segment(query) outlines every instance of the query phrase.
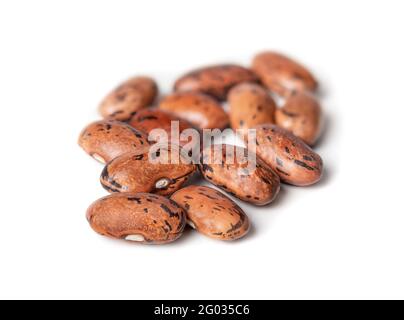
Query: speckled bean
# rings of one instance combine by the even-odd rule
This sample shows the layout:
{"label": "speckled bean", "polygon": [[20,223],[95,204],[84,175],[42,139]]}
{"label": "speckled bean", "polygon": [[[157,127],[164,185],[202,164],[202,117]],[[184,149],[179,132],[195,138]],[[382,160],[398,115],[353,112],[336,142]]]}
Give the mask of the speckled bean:
{"label": "speckled bean", "polygon": [[104,98],[99,107],[100,114],[105,118],[125,121],[131,118],[133,113],[152,104],[158,93],[157,83],[149,77],[140,76],[136,77],[130,78],[115,89]]}
{"label": "speckled bean", "polygon": [[273,52],[264,52],[255,56],[253,60],[252,68],[259,77],[263,84],[272,91],[282,96],[286,96],[295,91],[313,91],[317,89],[318,85],[317,81],[308,69],[297,62],[281,54]]}
{"label": "speckled bean", "polygon": [[236,240],[246,235],[250,228],[250,223],[248,217],[244,212],[237,204],[220,192],[209,187],[191,185],[180,190],[171,196],[171,199],[185,209],[187,216],[187,220],[188,224],[199,232],[211,238],[222,240]]}
{"label": "speckled bean", "polygon": [[104,120],[91,123],[85,128],[80,135],[78,143],[86,152],[101,163],[106,163],[118,156],[128,152],[137,151],[149,145],[146,135],[143,133],[122,122],[111,120]]}
{"label": "speckled bean", "polygon": [[278,109],[275,114],[276,122],[277,125],[292,132],[296,136],[300,138],[308,144],[313,146],[321,134],[321,131],[323,122],[322,109],[316,98],[312,94],[304,92],[294,92],[286,101],[283,107]]}
{"label": "speckled bean", "polygon": [[322,175],[323,165],[321,157],[311,149],[308,145],[288,131],[275,125],[261,125],[256,127],[255,126],[257,139],[256,152],[265,162],[275,170],[283,182],[298,186],[306,186],[311,185],[319,181]]}
{"label": "speckled bean", "polygon": [[[280,189],[280,183],[279,178],[273,170],[258,157],[256,157],[256,163],[254,167],[250,168],[247,160],[249,156],[247,149],[239,147],[233,147],[229,149],[234,150],[238,149],[238,151],[231,152],[227,155],[226,148],[224,144],[218,147],[222,152],[217,153],[215,150],[215,145],[204,149],[200,166],[199,167],[202,174],[207,180],[228,193],[244,201],[257,205],[265,205],[273,201],[277,195]],[[235,152],[245,156],[238,159],[235,155]],[[216,156],[221,157],[216,162]],[[215,163],[209,163],[213,158]],[[228,164],[230,158],[233,164]]]}
{"label": "speckled bean", "polygon": [[257,84],[251,83],[242,83],[231,89],[228,96],[228,100],[230,108],[230,121],[231,127],[235,130],[240,130],[242,135],[244,134],[247,129],[259,124],[270,123],[274,123],[274,114],[276,109],[276,105],[274,101],[267,91],[264,88]]}
{"label": "speckled bean", "polygon": [[159,108],[173,114],[178,117],[187,121],[196,127],[202,129],[216,129],[214,128],[223,129],[228,125],[229,121],[228,116],[219,103],[213,98],[205,94],[196,92],[186,92],[182,93],[176,93],[166,96],[160,103]]}
{"label": "speckled bean", "polygon": [[122,239],[135,242],[154,244],[161,244],[174,241],[182,235],[186,222],[186,216],[184,210],[173,201],[159,195],[144,193],[133,194],[129,193],[118,193],[100,199],[93,203],[89,208],[86,215],[88,221],[93,230],[102,235],[114,238]]}
{"label": "speckled bean", "polygon": [[[183,184],[196,170],[196,165],[186,162],[187,160],[182,156],[180,147],[172,145],[165,147],[160,147],[155,150],[148,149],[143,152],[127,153],[116,158],[107,164],[102,172],[100,180],[103,187],[110,192],[130,192],[134,193],[145,192],[150,192],[162,195],[167,195],[171,194],[180,188]],[[167,153],[168,159],[177,160],[173,157],[178,155],[178,163],[159,163],[159,156],[165,156],[163,152]]]}
{"label": "speckled bean", "polygon": [[235,85],[244,82],[254,82],[258,81],[257,76],[252,71],[241,66],[230,64],[224,65],[216,65],[198,69],[190,72],[181,77],[175,82],[174,89],[176,91],[194,91],[206,93],[220,100],[226,100],[227,92]]}

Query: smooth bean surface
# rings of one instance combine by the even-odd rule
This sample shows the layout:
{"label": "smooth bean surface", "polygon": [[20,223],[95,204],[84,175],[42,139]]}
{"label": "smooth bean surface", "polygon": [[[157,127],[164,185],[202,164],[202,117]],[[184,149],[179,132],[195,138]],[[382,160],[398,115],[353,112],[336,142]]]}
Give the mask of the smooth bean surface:
{"label": "smooth bean surface", "polygon": [[257,82],[258,80],[257,76],[250,70],[241,66],[230,64],[218,65],[210,66],[191,71],[178,79],[175,83],[174,88],[175,91],[195,91],[208,94],[220,100],[225,100],[228,92],[234,85],[244,82]]}
{"label": "smooth bean surface", "polygon": [[281,54],[274,52],[264,52],[255,56],[252,63],[252,68],[265,86],[273,92],[285,97],[296,91],[315,91],[318,86],[318,82],[309,70],[299,63]]}
{"label": "smooth bean surface", "polygon": [[106,163],[118,156],[128,152],[133,152],[143,148],[149,146],[147,135],[140,131],[133,128],[125,123],[113,120],[104,120],[91,123],[85,128],[80,135],[78,143],[88,154],[101,163]]}
{"label": "smooth bean surface", "polygon": [[120,85],[106,96],[100,104],[99,109],[100,114],[105,118],[123,121],[130,119],[134,112],[151,105],[158,94],[158,90],[156,82],[152,79],[148,77],[141,76],[139,77],[134,77],[129,79]]}
{"label": "smooth bean surface", "polygon": [[311,185],[317,182],[321,179],[323,168],[323,163],[321,157],[311,149],[308,145],[288,131],[275,125],[261,125],[255,127],[257,136],[256,143],[256,152],[265,162],[275,170],[283,182],[298,186],[306,186]]}
{"label": "smooth bean surface", "polygon": [[[167,195],[171,194],[180,188],[190,177],[196,171],[196,165],[190,163],[186,163],[187,159],[182,156],[180,147],[172,145],[165,147],[160,147],[155,150],[152,147],[142,152],[126,153],[114,159],[105,166],[100,179],[102,185],[108,192],[131,192],[133,193],[146,192],[156,193],[162,195]],[[166,159],[161,159],[165,161],[160,161],[159,157],[167,157],[168,163],[166,163]]]}
{"label": "smooth bean surface", "polygon": [[252,154],[250,154],[246,148],[224,145],[214,145],[204,149],[201,161],[199,168],[204,178],[226,192],[244,201],[257,205],[265,205],[273,201],[277,195],[280,189],[280,183],[278,175],[264,162],[259,157],[255,157],[255,161],[248,161],[254,158]]}
{"label": "smooth bean surface", "polygon": [[250,228],[250,223],[248,217],[240,207],[233,201],[220,192],[212,188],[204,186],[200,186],[190,185],[178,191],[171,196],[171,199],[180,205],[186,211],[188,224],[199,232],[211,238],[222,240],[236,240],[246,235]]}
{"label": "smooth bean surface", "polygon": [[153,194],[143,193],[118,193],[100,199],[93,203],[89,208],[86,215],[88,221],[93,230],[102,235],[134,242],[162,244],[174,241],[182,235],[186,222],[186,215],[183,209],[173,201],[164,197]]}

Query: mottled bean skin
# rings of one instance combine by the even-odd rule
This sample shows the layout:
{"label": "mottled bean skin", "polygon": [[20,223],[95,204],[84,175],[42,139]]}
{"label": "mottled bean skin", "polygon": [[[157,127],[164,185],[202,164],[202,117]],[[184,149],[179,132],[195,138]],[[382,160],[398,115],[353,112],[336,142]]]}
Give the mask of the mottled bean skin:
{"label": "mottled bean skin", "polygon": [[147,136],[143,133],[122,122],[111,120],[104,120],[91,123],[84,129],[80,135],[78,143],[86,152],[101,163],[106,163],[118,156],[128,152],[136,151],[150,144],[147,140]]}
{"label": "mottled bean skin", "polygon": [[105,118],[123,121],[130,119],[133,113],[152,104],[158,93],[157,83],[152,78],[140,76],[138,77],[130,78],[115,89],[104,98],[99,107],[100,114]]}
{"label": "mottled bean skin", "polygon": [[[179,139],[171,142],[184,146],[191,142],[191,138],[187,137],[181,140],[181,134],[184,130],[188,129],[192,129],[194,127],[187,121],[176,117],[172,114],[163,110],[157,109],[146,109],[138,110],[128,122],[128,124],[137,129],[148,134],[155,129],[161,129],[166,132],[168,141],[171,141],[172,138]],[[178,132],[174,129],[174,137],[172,134],[172,121],[178,121],[179,136],[175,136]],[[162,137],[158,137],[159,142],[165,141]],[[190,146],[186,146],[190,148],[193,144]]]}
{"label": "mottled bean skin", "polygon": [[216,129],[214,128],[223,129],[228,125],[229,121],[228,116],[219,103],[214,99],[206,94],[195,92],[185,92],[181,93],[175,93],[167,96],[160,102],[159,109],[169,112],[178,117],[187,121],[196,127],[202,129]]}
{"label": "mottled bean skin", "polygon": [[199,186],[191,185],[180,190],[171,196],[171,199],[185,209],[188,223],[199,232],[211,238],[222,240],[235,240],[241,238],[247,234],[250,228],[250,223],[248,217],[244,212],[237,204],[220,192],[214,189],[204,186]]}
{"label": "mottled bean skin", "polygon": [[257,84],[251,83],[242,83],[231,89],[228,96],[228,100],[230,108],[230,123],[233,130],[242,130],[241,134],[243,135],[247,129],[259,124],[274,123],[274,115],[276,108],[276,104],[272,98],[264,88]]}
{"label": "mottled bean skin", "polygon": [[178,121],[180,133],[184,130],[193,127],[190,123],[184,120],[181,120],[168,112],[158,109],[143,109],[136,112],[128,122],[128,124],[137,129],[148,134],[154,129],[162,129],[166,131],[170,136],[171,130],[171,121]]}
{"label": "mottled bean skin", "polygon": [[[240,159],[235,158],[232,151],[230,157],[226,155],[226,145],[222,144],[219,148],[219,162],[210,163],[209,156],[214,160],[216,155],[215,149],[215,145],[204,149],[201,161],[199,168],[204,178],[218,187],[230,194],[244,201],[257,205],[265,205],[273,201],[277,195],[280,189],[280,183],[278,175],[266,164],[258,157],[256,157],[256,167],[247,175],[241,175],[239,171],[247,173],[248,163],[244,160],[248,159],[248,153],[246,148],[235,147],[240,153],[245,155]],[[234,164],[226,164],[229,158],[234,160]]]}
{"label": "mottled bean skin", "polygon": [[208,94],[220,100],[226,100],[227,92],[235,85],[244,82],[257,82],[258,80],[256,75],[250,70],[237,65],[228,64],[226,65],[220,65],[210,66],[192,71],[184,75],[175,82],[174,89],[176,91],[195,91]]}
{"label": "mottled bean skin", "polygon": [[[130,192],[134,193],[145,192],[149,192],[164,195],[170,195],[181,187],[195,171],[197,167],[191,163],[187,164],[183,156],[181,156],[179,147],[170,145],[167,147],[162,147],[155,150],[151,150],[147,149],[142,152],[128,153],[120,156],[114,159],[106,165],[101,175],[100,180],[103,187],[110,192]],[[157,163],[150,160],[157,160],[162,157],[164,149],[167,152],[169,159],[174,159],[172,156],[173,152],[180,155],[178,163]]]}
{"label": "mottled bean skin", "polygon": [[283,182],[298,186],[306,186],[311,185],[319,181],[322,175],[323,165],[321,157],[312,150],[308,145],[288,131],[275,125],[268,124],[268,125],[255,126],[257,138],[256,152],[265,162],[275,170]]}
{"label": "mottled bean skin", "polygon": [[272,91],[282,96],[286,96],[295,91],[315,91],[318,86],[317,80],[314,77],[306,68],[295,61],[281,54],[273,52],[264,52],[255,56],[252,64],[252,68],[266,87]]}
{"label": "mottled bean skin", "polygon": [[304,92],[294,92],[286,101],[283,107],[277,110],[275,114],[276,120],[276,124],[281,127],[288,130],[311,146],[315,144],[320,135],[323,121],[322,108],[316,99],[312,94]]}
{"label": "mottled bean skin", "polygon": [[143,243],[154,244],[162,244],[171,242],[177,239],[182,235],[186,222],[186,215],[183,209],[173,201],[164,197],[153,194],[143,193],[117,193],[100,199],[95,202],[88,208],[86,216],[89,223],[93,230],[102,235],[114,238]]}

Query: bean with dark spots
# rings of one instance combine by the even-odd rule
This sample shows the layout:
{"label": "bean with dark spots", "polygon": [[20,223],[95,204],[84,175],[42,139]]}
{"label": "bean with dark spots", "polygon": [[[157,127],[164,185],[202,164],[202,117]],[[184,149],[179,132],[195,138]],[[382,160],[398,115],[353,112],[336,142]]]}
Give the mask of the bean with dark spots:
{"label": "bean with dark spots", "polygon": [[[248,218],[241,208],[230,199],[220,192],[220,196],[217,196],[218,191],[208,187],[203,187],[192,185],[179,190],[170,197],[173,200],[185,209],[188,222],[194,229],[207,236],[215,239],[226,240],[235,240],[245,236],[248,232],[250,227],[250,223]],[[193,199],[185,198],[191,194]],[[203,203],[206,205],[199,205]]]}
{"label": "bean with dark spots", "polygon": [[162,244],[171,242],[177,239],[182,235],[186,222],[186,215],[184,210],[177,206],[174,206],[172,201],[159,195],[152,203],[147,202],[150,196],[146,193],[129,194],[117,193],[103,198],[93,203],[87,211],[87,219],[90,225],[97,233],[111,237],[135,242],[151,244]]}
{"label": "bean with dark spots", "polygon": [[[204,149],[203,154],[208,156],[202,156],[202,164],[200,165],[201,173],[207,180],[228,193],[244,201],[252,203],[256,205],[265,205],[274,200],[278,193],[280,188],[280,183],[279,178],[273,170],[258,157],[256,157],[245,148],[223,145],[214,145]],[[232,162],[223,166],[217,163],[231,162],[227,160],[232,160]],[[207,159],[212,159],[212,163],[206,164]],[[208,173],[206,169],[207,165],[210,169]],[[229,149],[233,151],[228,154]]]}
{"label": "bean with dark spots", "polygon": [[263,52],[255,56],[252,63],[252,68],[266,87],[273,92],[284,97],[291,96],[294,92],[313,91],[317,89],[318,85],[317,81],[308,69],[299,63],[284,55],[274,52],[266,51],[268,52]]}
{"label": "bean with dark spots", "polygon": [[157,95],[158,91],[157,85],[153,79],[146,77],[134,77],[126,81],[111,92],[104,98],[99,107],[99,111],[102,116],[107,119],[112,119],[121,121],[125,121],[129,120],[134,112],[147,107],[151,105]]}
{"label": "bean with dark spots", "polygon": [[127,153],[115,158],[107,164],[100,178],[101,185],[106,189],[113,187],[121,192],[145,192],[156,193],[162,195],[169,195],[178,190],[197,169],[197,165],[186,163],[186,158],[179,156],[179,163],[157,163],[152,161],[154,154],[164,152],[170,161],[177,152],[181,154],[181,147],[173,145],[169,145],[166,147],[160,147],[158,152],[154,152],[153,147],[144,148],[141,152]]}
{"label": "bean with dark spots", "polygon": [[232,87],[240,83],[247,82],[257,82],[257,76],[250,70],[237,65],[214,65],[191,71],[180,78],[175,82],[174,89],[175,91],[186,92],[201,92],[212,96],[220,100],[225,100],[228,92]]}
{"label": "bean with dark spots", "polygon": [[217,100],[205,94],[196,92],[183,92],[179,93],[175,93],[167,96],[160,101],[159,109],[171,113],[175,116],[185,121],[190,123],[197,128],[202,129],[223,129],[227,127],[229,122],[229,117]]}
{"label": "bean with dark spots", "polygon": [[282,108],[277,110],[275,114],[276,124],[281,127],[291,132],[296,136],[311,146],[314,145],[320,136],[323,125],[323,116],[322,109],[318,101],[312,94],[305,92],[297,93],[288,98]]}
{"label": "bean with dark spots", "polygon": [[274,123],[275,121],[274,115],[275,115],[276,106],[275,102],[266,89],[255,83],[241,83],[231,89],[228,96],[230,124],[233,130],[237,130],[237,133],[243,136],[247,134],[249,129],[259,124],[270,123]]}
{"label": "bean with dark spots", "polygon": [[[134,129],[125,123],[111,120],[104,120],[89,124],[80,136],[78,143],[86,152],[101,163],[106,163],[123,154],[130,152],[135,152],[142,149],[141,145],[148,146],[147,136],[143,133]],[[107,131],[103,128],[108,128],[108,131]],[[136,131],[136,135],[132,134]]]}
{"label": "bean with dark spots", "polygon": [[[283,182],[298,186],[306,186],[311,185],[317,182],[321,179],[323,168],[323,163],[321,157],[316,153],[303,141],[291,133],[287,130],[271,124],[268,124],[255,127],[259,145],[255,145],[257,154],[264,162],[275,170]],[[272,140],[267,139],[269,131],[271,132]]]}

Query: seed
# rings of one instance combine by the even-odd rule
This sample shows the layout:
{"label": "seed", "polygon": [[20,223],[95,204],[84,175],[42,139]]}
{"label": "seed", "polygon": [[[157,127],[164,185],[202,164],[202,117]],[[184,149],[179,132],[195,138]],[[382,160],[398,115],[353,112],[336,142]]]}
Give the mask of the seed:
{"label": "seed", "polygon": [[134,242],[145,243],[167,243],[178,239],[181,235],[184,229],[186,222],[186,216],[184,210],[171,200],[164,197],[153,194],[145,193],[116,193],[100,199],[93,203],[87,211],[87,219],[93,230],[102,235]]}
{"label": "seed", "polygon": [[[192,228],[209,237],[222,240],[235,240],[244,236],[248,233],[250,226],[249,219],[240,207],[230,199],[220,192],[214,189],[204,186],[190,185],[174,193],[171,198],[182,207],[184,207],[187,215],[187,222]],[[199,205],[201,203],[205,204],[203,206]]]}
{"label": "seed", "polygon": [[235,85],[242,82],[257,82],[258,80],[256,75],[250,70],[240,66],[226,64],[228,65],[220,65],[210,66],[189,72],[177,80],[174,87],[175,91],[189,91],[206,93],[220,100],[225,100],[228,90]]}
{"label": "seed", "polygon": [[148,77],[136,77],[129,79],[120,85],[105,97],[99,107],[99,112],[104,118],[124,121],[129,120],[134,113],[135,112],[152,104],[158,92],[157,86],[154,80]]}
{"label": "seed", "polygon": [[[319,181],[322,175],[323,165],[321,157],[312,150],[308,145],[288,131],[275,125],[267,124],[265,125],[255,126],[257,138],[259,142],[256,146],[257,155],[269,166],[273,168],[278,173],[280,178],[283,182],[298,186],[306,186],[311,185]],[[282,167],[280,167],[279,163],[282,163]]]}
{"label": "seed", "polygon": [[[203,154],[202,163],[199,168],[202,174],[207,180],[223,190],[244,201],[257,205],[265,205],[273,201],[276,197],[280,188],[280,183],[278,175],[266,164],[257,156],[254,164],[254,154],[247,152],[247,149],[239,147],[229,148],[235,150],[230,154],[241,155],[243,157],[228,157],[226,151],[230,146],[224,144],[219,146],[219,153],[215,151],[218,145],[213,145],[203,150]],[[209,164],[203,163],[207,159],[215,159],[213,164]],[[217,157],[221,157],[219,162]]]}
{"label": "seed", "polygon": [[[170,195],[181,187],[185,182],[196,170],[196,165],[184,163],[186,159],[181,154],[182,148],[175,145],[169,145],[166,147],[160,147],[156,153],[152,147],[146,147],[139,152],[127,153],[117,157],[106,165],[100,177],[100,182],[105,189],[110,192],[130,192],[134,193],[143,192],[155,192],[162,195]],[[158,153],[163,156],[163,151],[168,157],[167,161],[171,161],[177,153],[180,155],[178,163],[173,161],[173,163],[158,163],[151,161],[153,154]]]}

